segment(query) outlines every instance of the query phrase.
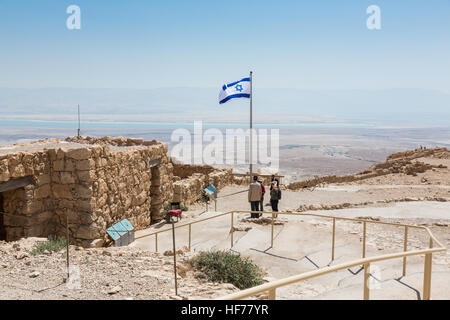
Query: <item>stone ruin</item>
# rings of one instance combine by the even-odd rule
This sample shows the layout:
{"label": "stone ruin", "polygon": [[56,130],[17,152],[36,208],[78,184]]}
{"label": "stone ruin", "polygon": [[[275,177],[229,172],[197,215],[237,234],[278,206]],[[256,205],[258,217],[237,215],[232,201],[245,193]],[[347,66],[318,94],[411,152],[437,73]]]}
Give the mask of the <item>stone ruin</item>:
{"label": "stone ruin", "polygon": [[[186,205],[191,204],[201,199],[204,195],[204,188],[211,184],[219,190],[226,186],[231,184],[236,185],[248,185],[250,181],[249,177],[242,174],[234,174],[232,169],[222,169],[207,165],[190,165],[178,163],[172,159],[174,180],[173,187],[173,202],[181,202]],[[257,173],[254,173],[262,179],[265,186],[270,186],[271,180],[271,176],[269,175],[262,176]]]}
{"label": "stone ruin", "polygon": [[233,180],[232,169],[220,169],[207,165],[193,165],[179,164],[173,161],[173,168],[174,180],[173,189],[174,191],[173,202],[181,202],[185,205],[189,205],[201,199],[204,195],[204,188],[212,183],[218,190],[234,182]]}
{"label": "stone ruin", "polygon": [[205,195],[204,189],[212,183],[218,190],[230,184],[247,185],[250,178],[232,174],[232,169],[221,169],[206,165],[189,165],[176,162],[168,156],[168,145],[154,140],[150,141],[122,137],[112,138],[70,137],[64,140],[56,139],[48,139],[10,146],[0,146],[0,240],[14,241],[24,237],[47,237],[51,235],[65,235],[68,226],[71,242],[85,247],[107,245],[111,240],[105,230],[126,217],[138,231],[164,219],[170,204],[175,203],[190,205],[199,200]]}
{"label": "stone ruin", "polygon": [[164,208],[171,203],[173,195],[173,166],[167,154],[168,150],[167,145],[156,141],[146,141],[139,139],[104,137],[106,138],[69,138],[64,141],[56,139],[47,139],[23,145],[0,147],[0,213],[0,240],[12,241],[25,237],[37,236],[41,237],[66,234],[66,219],[72,241],[79,245],[86,246],[98,245],[108,241],[106,229],[115,223],[125,218],[129,219],[136,229],[148,227],[151,223],[163,219]]}

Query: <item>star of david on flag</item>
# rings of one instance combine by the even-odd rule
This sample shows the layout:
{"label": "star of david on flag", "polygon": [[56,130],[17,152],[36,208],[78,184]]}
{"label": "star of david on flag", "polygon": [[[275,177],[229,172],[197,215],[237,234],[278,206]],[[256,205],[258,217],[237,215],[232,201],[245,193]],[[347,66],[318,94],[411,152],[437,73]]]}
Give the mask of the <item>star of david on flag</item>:
{"label": "star of david on flag", "polygon": [[232,99],[237,98],[250,98],[250,81],[251,81],[249,77],[247,77],[235,82],[224,85],[223,86],[219,95],[219,104],[222,104]]}

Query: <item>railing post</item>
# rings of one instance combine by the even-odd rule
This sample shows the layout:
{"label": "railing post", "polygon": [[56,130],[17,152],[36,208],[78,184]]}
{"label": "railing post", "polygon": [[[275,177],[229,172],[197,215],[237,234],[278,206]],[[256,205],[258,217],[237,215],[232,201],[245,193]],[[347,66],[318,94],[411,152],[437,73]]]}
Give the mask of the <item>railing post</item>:
{"label": "railing post", "polygon": [[230,248],[234,247],[233,246],[234,240],[233,242],[234,228],[234,212],[232,212],[231,215],[231,231],[230,229],[231,237],[230,235],[231,244]]}
{"label": "railing post", "polygon": [[271,227],[271,248],[273,248],[274,231],[274,214],[272,211]]}
{"label": "railing post", "polygon": [[[424,270],[424,274],[423,295],[423,300],[430,300],[431,284],[432,263],[432,254],[430,253],[425,255]],[[433,246],[433,241],[431,237],[430,238],[430,248],[434,247]]]}
{"label": "railing post", "polygon": [[270,289],[268,292],[268,300],[276,300],[276,288],[272,288],[274,289]]}
{"label": "railing post", "polygon": [[[425,255],[425,263],[423,273],[423,300],[430,300],[431,296],[431,272],[433,261],[433,256],[430,252]],[[433,248],[433,240],[430,236],[430,249]]]}
{"label": "railing post", "polygon": [[[405,226],[404,235],[404,252],[408,251],[407,250],[408,234],[408,226]],[[403,257],[403,272],[402,274],[404,278],[406,275],[406,264],[407,256]]]}
{"label": "railing post", "polygon": [[173,247],[174,265],[174,269],[175,287],[175,295],[178,295],[177,275],[177,271],[176,256],[176,251],[175,234],[174,219],[172,222],[172,229]]}
{"label": "railing post", "polygon": [[191,251],[191,224],[189,224],[189,251]]}
{"label": "railing post", "polygon": [[155,252],[158,252],[158,233],[155,233]]}
{"label": "railing post", "polygon": [[336,218],[333,217],[333,221],[332,238],[332,256],[331,260],[334,261],[335,253],[335,232]]}
{"label": "railing post", "polygon": [[364,300],[369,300],[370,296],[369,286],[370,270],[370,263],[365,263],[364,266]]}
{"label": "railing post", "polygon": [[431,279],[432,259],[432,254],[425,254],[424,273],[423,294],[423,300],[430,300],[431,283]]}
{"label": "railing post", "polygon": [[366,221],[364,221],[363,224],[363,252],[362,257],[365,258],[366,254]]}

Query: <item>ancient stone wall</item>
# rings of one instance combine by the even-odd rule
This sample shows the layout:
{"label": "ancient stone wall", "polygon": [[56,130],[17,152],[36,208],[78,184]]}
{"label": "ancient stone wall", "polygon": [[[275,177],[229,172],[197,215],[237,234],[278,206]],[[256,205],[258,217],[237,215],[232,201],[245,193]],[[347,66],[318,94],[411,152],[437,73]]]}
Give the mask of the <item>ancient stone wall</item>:
{"label": "ancient stone wall", "polygon": [[191,204],[201,199],[204,194],[204,188],[212,184],[219,190],[228,185],[233,183],[232,169],[219,169],[211,166],[193,165],[186,165],[174,164],[174,175],[179,177],[179,179],[173,183],[173,190],[174,194],[173,198],[173,202],[180,202],[185,205]]}
{"label": "ancient stone wall", "polygon": [[33,177],[33,184],[3,193],[5,215],[4,222],[8,241],[29,236],[46,236],[52,234],[64,235],[66,231],[66,219],[68,219],[70,235],[75,243],[87,246],[95,239],[107,240],[106,228],[125,218],[129,219],[137,230],[147,227],[153,222],[162,219],[163,208],[169,204],[173,197],[172,176],[172,166],[167,155],[167,145],[153,141],[143,142],[138,139],[117,138],[119,139],[92,138],[82,140],[71,137],[74,141],[66,141],[84,145],[76,147],[69,143],[66,147],[42,150],[31,153],[13,153],[0,156],[0,183],[28,176]]}
{"label": "ancient stone wall", "polygon": [[4,225],[6,230],[6,235],[7,239],[16,239],[23,237],[41,235],[45,236],[52,233],[55,224],[52,220],[53,212],[53,202],[50,185],[50,171],[49,158],[47,152],[28,153],[20,152],[9,156],[4,155],[0,156],[0,183],[28,176],[33,176],[34,183],[19,189],[3,192]]}
{"label": "ancient stone wall", "polygon": [[174,193],[173,180],[173,166],[170,159],[167,155],[167,145],[164,145],[164,147],[160,161],[160,165],[156,166],[152,168],[151,193],[152,202],[151,205],[151,212],[152,220],[156,222],[161,220],[166,217],[164,217],[164,209],[168,207],[173,200]]}
{"label": "ancient stone wall", "polygon": [[156,150],[152,150],[151,157],[146,157],[146,150],[135,150],[111,151],[109,146],[96,146],[88,149],[84,148],[66,152],[59,150],[63,159],[57,159],[53,164],[52,185],[55,202],[55,210],[57,222],[57,233],[64,233],[66,215],[69,219],[69,228],[74,237],[80,241],[85,242],[99,238],[106,238],[105,230],[110,226],[127,217],[137,230],[149,226],[151,221],[150,212],[150,202],[151,173],[147,160],[157,156]]}
{"label": "ancient stone wall", "polygon": [[200,173],[206,175],[207,175],[218,169],[208,165],[198,165],[182,164],[174,162],[172,162],[173,164],[173,175],[180,177],[182,180],[191,176],[195,173]]}

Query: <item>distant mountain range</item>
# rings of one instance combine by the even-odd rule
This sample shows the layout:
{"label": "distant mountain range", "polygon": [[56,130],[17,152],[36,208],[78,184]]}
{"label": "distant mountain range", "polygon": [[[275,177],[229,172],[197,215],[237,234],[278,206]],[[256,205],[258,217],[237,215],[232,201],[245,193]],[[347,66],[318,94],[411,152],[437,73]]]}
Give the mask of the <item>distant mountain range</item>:
{"label": "distant mountain range", "polygon": [[[0,115],[71,115],[75,113],[77,104],[82,106],[83,114],[110,115],[155,115],[155,119],[170,121],[172,116],[177,119],[183,118],[187,119],[207,117],[225,121],[248,114],[248,101],[235,101],[218,106],[218,88],[165,88],[142,90],[144,89],[90,89],[68,88],[18,89],[0,88]],[[408,123],[422,125],[430,124],[439,125],[450,125],[450,94],[437,91],[418,89],[362,90],[325,90],[319,91],[295,89],[274,89],[254,88],[254,107],[255,117],[271,122],[276,121],[295,121],[309,119],[316,121],[323,119],[334,121],[371,121],[385,123]]]}

